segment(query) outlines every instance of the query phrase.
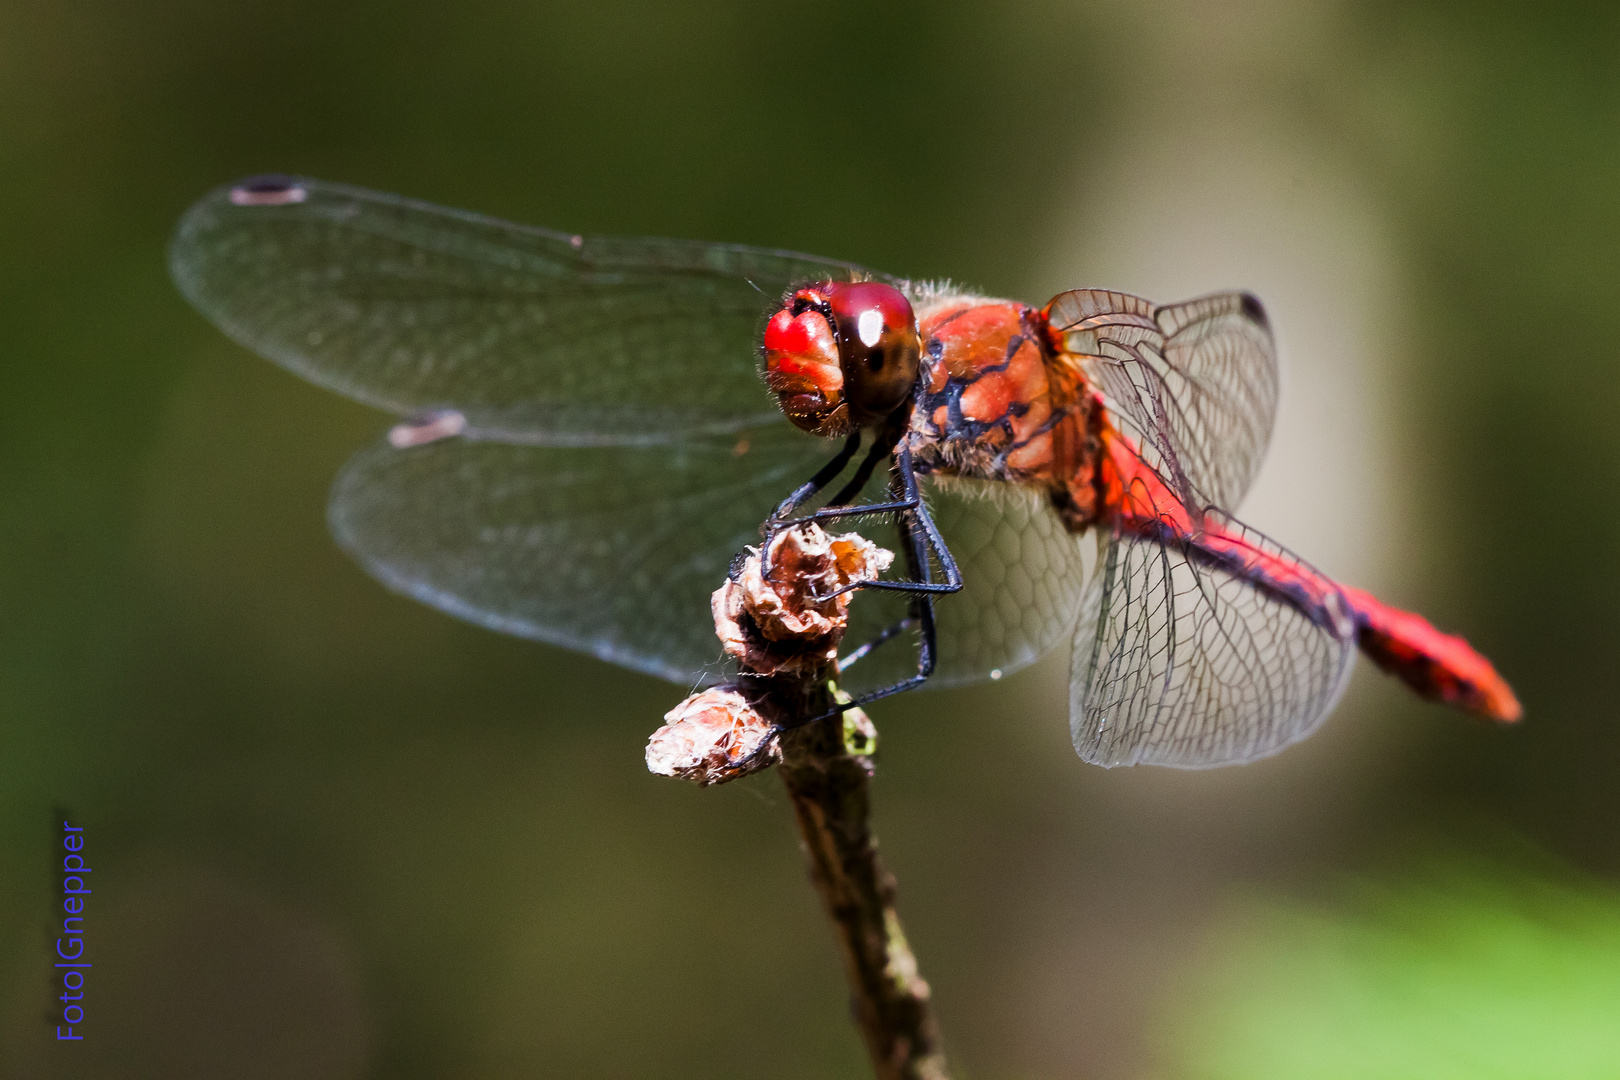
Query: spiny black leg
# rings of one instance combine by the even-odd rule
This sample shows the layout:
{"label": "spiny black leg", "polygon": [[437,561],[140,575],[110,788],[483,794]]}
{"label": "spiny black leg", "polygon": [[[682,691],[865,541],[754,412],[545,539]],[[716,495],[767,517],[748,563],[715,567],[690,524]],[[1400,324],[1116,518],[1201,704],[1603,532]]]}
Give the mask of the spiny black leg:
{"label": "spiny black leg", "polygon": [[[933,673],[937,658],[937,640],[933,593],[919,591],[912,595],[912,615],[920,629],[920,635],[917,674],[890,686],[862,695],[835,711],[839,712],[921,686]],[[910,573],[920,586],[932,584],[932,571],[926,548],[926,533],[920,526],[918,514],[902,514],[899,524],[903,549]]]}
{"label": "spiny black leg", "polygon": [[[818,716],[775,726],[774,731],[757,749],[730,767],[743,770],[770,747],[774,738],[789,730],[827,720],[874,701],[915,688],[925,682],[933,673],[937,648],[932,594],[924,592],[912,597],[912,616],[894,625],[837,664],[840,673],[880,644],[901,632],[914,623],[921,628],[917,674],[890,686],[857,697]],[[902,538],[902,547],[911,573],[925,585],[930,584],[931,571],[924,546],[925,531],[919,529],[909,514],[904,514],[898,523]]]}
{"label": "spiny black leg", "polygon": [[[780,727],[781,732],[808,723],[823,721],[878,700],[922,686],[932,674],[936,665],[937,640],[932,593],[922,592],[913,597],[913,613],[921,632],[920,636],[917,674],[891,685],[859,696],[846,703],[841,703],[820,716]],[[910,571],[922,578],[922,584],[929,584],[930,573],[923,544],[922,532],[908,520],[901,528],[907,535],[904,546]]]}
{"label": "spiny black leg", "polygon": [[[962,588],[963,583],[960,571],[926,504],[922,499],[909,450],[902,447],[897,455],[896,470],[905,501],[913,504],[913,509],[904,516],[910,529],[909,536],[916,546],[913,558],[922,564],[921,573],[914,563],[911,567],[913,577],[920,580],[912,582],[873,583],[878,587],[899,587],[902,592],[909,583],[918,592],[956,592]],[[923,544],[938,559],[946,580],[939,584],[931,584],[930,565]]]}
{"label": "spiny black leg", "polygon": [[838,661],[837,670],[841,674],[882,645],[903,633],[914,628],[918,624],[915,615],[909,615],[886,628],[874,637]]}
{"label": "spiny black leg", "polygon": [[[832,521],[841,518],[865,518],[882,513],[899,513],[919,507],[922,498],[917,490],[917,479],[910,463],[910,451],[903,445],[894,450],[894,470],[910,478],[909,483],[897,484],[899,491],[894,491],[894,486],[889,487],[889,502],[869,502],[851,507],[838,501],[852,490],[849,483],[820,510],[814,510],[803,517],[777,522],[781,526],[806,525],[812,521]],[[870,472],[866,467],[874,463],[869,454],[866,461],[862,461],[862,470]],[[865,487],[865,478],[859,481]]]}
{"label": "spiny black leg", "polygon": [[913,580],[867,580],[854,582],[816,600],[823,601],[856,589],[867,588],[916,593],[950,593],[962,589],[961,573],[921,497],[909,451],[903,445],[896,451],[894,468],[899,492],[890,492],[900,497],[888,503],[846,507],[830,507],[781,524],[786,525],[882,513],[896,513],[908,528],[920,530],[922,539],[939,560],[946,579],[938,584],[923,578],[913,569]]}
{"label": "spiny black leg", "polygon": [[[838,661],[837,670],[841,674],[879,647],[900,634],[918,626],[920,621],[916,600],[912,600],[909,615],[891,625]],[[903,550],[912,578],[920,578],[927,570],[926,562],[921,559],[913,541],[913,533],[903,512],[895,521]],[[891,486],[891,493],[903,497],[905,493],[904,483],[897,467]]]}
{"label": "spiny black leg", "polygon": [[[819,716],[779,728],[783,730],[828,719],[849,710],[920,686],[933,674],[937,661],[937,633],[934,608],[934,592],[958,591],[962,586],[960,571],[939,533],[925,505],[917,496],[917,483],[908,452],[901,450],[896,457],[896,483],[915,505],[898,515],[902,539],[902,549],[914,582],[864,583],[864,587],[905,586],[913,593],[912,616],[920,631],[917,674],[889,686],[866,693]],[[946,583],[933,583],[929,554],[930,547],[949,579]],[[856,652],[863,655],[891,633],[887,632]],[[899,626],[890,629],[898,634]]]}
{"label": "spiny black leg", "polygon": [[858,429],[850,435],[843,448],[809,480],[780,502],[763,525],[764,543],[761,555],[763,577],[769,581],[771,570],[771,549],[776,536],[784,526],[783,519],[801,504],[828,486],[844,469],[859,447],[862,436]]}
{"label": "spiny black leg", "polygon": [[880,437],[871,447],[867,455],[849,482],[832,497],[826,505],[830,507],[845,505],[855,498],[868,482],[878,463],[888,459],[894,447],[884,445],[884,440]]}
{"label": "spiny black leg", "polygon": [[861,440],[861,431],[856,431],[850,435],[843,448],[808,481],[779,503],[767,520],[768,524],[775,524],[808,499],[823,489],[842,472],[859,447]]}

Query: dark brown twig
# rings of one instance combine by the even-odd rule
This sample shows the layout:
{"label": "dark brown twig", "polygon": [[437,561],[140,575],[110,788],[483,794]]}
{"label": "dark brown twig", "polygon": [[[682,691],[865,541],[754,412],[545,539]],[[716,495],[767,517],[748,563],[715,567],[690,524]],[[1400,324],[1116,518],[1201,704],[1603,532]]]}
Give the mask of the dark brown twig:
{"label": "dark brown twig", "polygon": [[927,984],[920,976],[897,913],[895,879],[880,863],[870,824],[870,789],[877,732],[858,708],[812,723],[835,707],[834,656],[847,620],[848,595],[828,603],[813,601],[845,581],[874,576],[891,556],[854,537],[828,537],[813,526],[783,534],[773,548],[772,582],[761,582],[753,555],[750,568],[716,593],[714,605],[718,635],[748,675],[738,685],[697,694],[671,712],[647,749],[650,769],[705,784],[722,782],[777,762],[792,804],[815,887],[834,926],[851,992],[852,1011],[880,1080],[949,1080]]}
{"label": "dark brown twig", "polygon": [[[797,729],[784,736],[783,760],[779,770],[792,802],[813,882],[834,925],[852,994],[852,1011],[880,1080],[945,1080],[948,1075],[927,984],[920,976],[896,909],[896,880],[880,863],[870,823],[871,750],[876,736],[864,714],[854,711]],[[832,702],[826,693],[825,704],[806,702],[824,711]]]}

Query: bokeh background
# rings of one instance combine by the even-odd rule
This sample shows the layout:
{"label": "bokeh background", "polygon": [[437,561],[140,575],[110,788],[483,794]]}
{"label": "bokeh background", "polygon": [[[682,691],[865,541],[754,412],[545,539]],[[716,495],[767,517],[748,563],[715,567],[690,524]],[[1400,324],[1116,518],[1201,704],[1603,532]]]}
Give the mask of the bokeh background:
{"label": "bokeh background", "polygon": [[[164,244],[178,214],[213,185],[253,171],[298,171],[569,230],[702,237],[806,250],[1039,302],[1064,287],[1104,283],[1168,300],[1235,285],[1258,290],[1277,324],[1287,372],[1276,441],[1244,516],[1334,573],[1468,634],[1516,684],[1528,718],[1508,731],[1412,701],[1366,666],[1323,731],[1271,761],[1217,772],[1103,771],[1079,763],[1067,741],[1063,655],[996,685],[884,702],[876,821],[958,1073],[981,1078],[1620,1076],[1620,503],[1620,63],[1620,10],[1613,5],[1249,0],[743,3],[280,0],[271,4],[0,1],[0,1077],[854,1077],[866,1074],[837,963],[773,776],[706,792],[645,774],[641,746],[680,690],[594,661],[477,630],[388,594],[343,557],[323,531],[326,485],[388,419],[314,389],[234,346],[185,306],[165,277]],[[57,1045],[45,1024],[56,807],[85,827],[96,873],[85,1042]]]}

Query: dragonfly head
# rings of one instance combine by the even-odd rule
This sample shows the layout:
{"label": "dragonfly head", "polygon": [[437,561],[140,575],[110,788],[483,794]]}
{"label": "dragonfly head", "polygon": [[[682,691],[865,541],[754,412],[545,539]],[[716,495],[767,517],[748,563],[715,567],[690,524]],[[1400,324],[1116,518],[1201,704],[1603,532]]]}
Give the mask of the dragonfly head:
{"label": "dragonfly head", "polygon": [[820,282],[796,289],[768,323],[764,336],[765,376],[786,415],[796,426],[818,435],[838,436],[881,422],[909,403],[918,378],[921,344],[912,307],[900,290],[878,282]]}

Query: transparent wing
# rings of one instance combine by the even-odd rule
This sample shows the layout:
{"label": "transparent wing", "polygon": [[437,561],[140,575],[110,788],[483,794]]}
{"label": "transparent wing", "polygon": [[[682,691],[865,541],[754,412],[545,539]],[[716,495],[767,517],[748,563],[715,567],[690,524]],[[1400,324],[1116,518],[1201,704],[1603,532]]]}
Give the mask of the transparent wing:
{"label": "transparent wing", "polygon": [[1219,294],[1161,307],[1133,295],[1087,288],[1058,295],[1047,309],[1052,327],[1065,335],[1067,350],[1081,357],[1088,376],[1104,394],[1109,407],[1142,449],[1144,457],[1182,497],[1189,507],[1215,506],[1234,510],[1246,493],[1261,462],[1272,431],[1278,391],[1277,361],[1267,319],[1257,299],[1246,293]]}
{"label": "transparent wing", "polygon": [[[1077,537],[1067,532],[1043,495],[1010,484],[926,478],[922,487],[932,514],[963,574],[964,590],[936,600],[938,658],[935,673],[924,688],[940,689],[1011,673],[1031,663],[1072,634],[1085,576],[1084,550]],[[857,665],[845,682],[855,692],[887,685],[916,671],[916,636],[912,634]],[[847,646],[853,648],[907,615],[905,597],[867,590],[852,607]],[[892,548],[897,544],[896,529],[886,522],[861,527],[869,537]]]}
{"label": "transparent wing", "polygon": [[171,245],[171,271],[186,297],[235,340],[319,384],[400,415],[443,409],[464,413],[471,431],[493,438],[566,445],[656,442],[689,432],[736,430],[775,416],[775,403],[758,376],[758,336],[766,313],[788,287],[804,280],[870,276],[849,264],[741,246],[675,240],[584,237],[518,225],[348,186],[298,179],[248,181],[208,195],[183,216]]}
{"label": "transparent wing", "polygon": [[[1354,655],[1353,637],[1346,622],[1312,618],[1276,594],[1197,558],[1190,544],[1118,534],[1103,537],[1099,571],[1087,588],[1075,634],[1071,688],[1071,731],[1081,758],[1106,767],[1143,763],[1191,768],[1240,763],[1269,755],[1311,733],[1329,711],[1345,685]],[[1263,550],[1294,561],[1283,549],[1247,529],[1241,535]]]}
{"label": "transparent wing", "polygon": [[[830,457],[836,446],[779,422],[726,436],[692,438],[661,446],[557,447],[453,437],[399,450],[384,439],[351,459],[334,486],[329,514],[333,533],[369,572],[397,591],[488,628],[563,646],[676,682],[713,681],[725,673],[709,610],[709,595],[721,584],[733,555],[760,541],[759,527],[779,499]],[[961,682],[1026,665],[1070,631],[1079,590],[1079,549],[1050,512],[1028,500],[995,501],[957,492],[941,497],[940,517],[969,580],[963,593],[939,601],[942,680]],[[851,670],[851,686],[868,687],[916,667],[915,636],[903,635]],[[857,623],[845,640],[850,649],[907,613],[895,594],[867,590],[853,604]],[[897,541],[892,523],[872,520],[861,530],[892,549]]]}
{"label": "transparent wing", "polygon": [[996,672],[1008,674],[1037,660],[1072,632],[1084,583],[1085,567],[1081,542],[1063,527],[1044,495],[1005,484],[959,481],[941,486],[931,500],[932,511],[963,574],[963,592],[942,599],[938,605],[939,664],[930,686],[945,687],[982,679]]}
{"label": "transparent wing", "polygon": [[677,682],[710,681],[724,670],[709,610],[709,595],[722,583],[733,555],[760,540],[759,525],[784,493],[805,477],[824,446],[812,438],[771,441],[751,431],[723,438],[697,438],[657,447],[549,447],[471,439],[445,439],[401,450],[383,440],[351,458],[334,485],[328,517],[335,536],[372,574],[399,592],[489,628],[562,646]]}

